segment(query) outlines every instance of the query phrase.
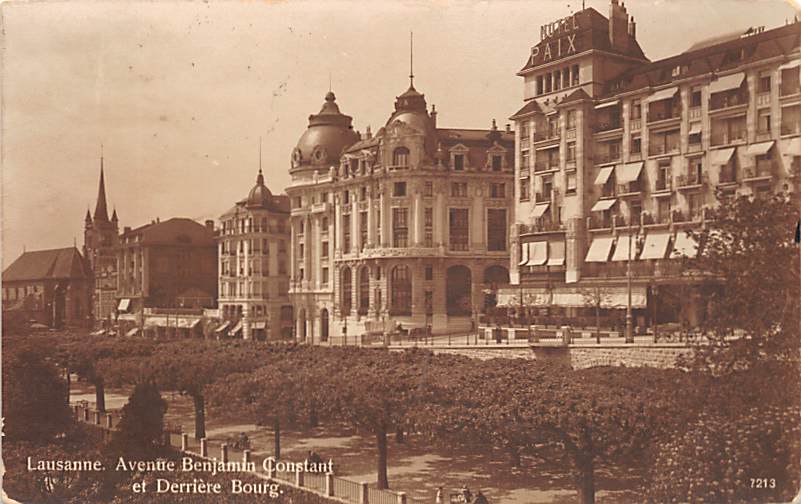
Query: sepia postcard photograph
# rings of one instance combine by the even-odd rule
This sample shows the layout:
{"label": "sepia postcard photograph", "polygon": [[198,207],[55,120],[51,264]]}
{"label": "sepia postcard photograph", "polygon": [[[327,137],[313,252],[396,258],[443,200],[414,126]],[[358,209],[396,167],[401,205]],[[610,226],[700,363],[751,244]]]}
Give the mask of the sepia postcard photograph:
{"label": "sepia postcard photograph", "polygon": [[4,504],[528,504],[801,503],[801,0],[129,0],[11,0],[0,3],[0,233],[2,261],[0,500]]}

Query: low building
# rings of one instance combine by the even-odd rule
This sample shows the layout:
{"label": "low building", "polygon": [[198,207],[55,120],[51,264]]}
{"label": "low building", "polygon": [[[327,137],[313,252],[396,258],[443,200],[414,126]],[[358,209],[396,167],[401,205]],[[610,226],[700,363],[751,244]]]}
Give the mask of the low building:
{"label": "low building", "polygon": [[[621,324],[631,296],[636,326],[668,322],[695,326],[706,316],[705,299],[715,282],[702,272],[686,271],[680,259],[697,255],[700,246],[689,238],[688,231],[707,225],[707,210],[717,204],[716,194],[758,196],[783,191],[798,199],[801,179],[801,105],[799,24],[769,30],[759,27],[696,43],[680,54],[651,63],[636,41],[636,24],[623,5],[611,0],[608,19],[590,7],[545,27],[518,75],[524,79],[524,106],[511,117],[516,122],[515,203],[511,273],[513,288],[500,293],[500,304],[537,317],[563,316],[572,320],[594,313],[593,307],[600,304],[606,317]],[[628,288],[628,262],[631,266],[632,288]]]}
{"label": "low building", "polygon": [[33,321],[52,327],[59,328],[66,326],[88,327],[91,321],[92,275],[87,263],[76,247],[25,252],[3,271],[2,280],[3,322],[13,320],[26,323]]}
{"label": "low building", "polygon": [[438,127],[435,107],[428,108],[424,96],[411,86],[398,97],[386,125],[375,134],[360,135],[352,129],[350,117],[341,113],[332,92],[328,93],[320,113],[310,116],[308,128],[293,151],[290,184],[292,253],[290,294],[296,315],[298,340],[314,343],[358,343],[366,335],[393,331],[399,325],[405,329],[430,327],[434,333],[468,332],[486,307],[494,302],[486,293],[489,288],[508,283],[508,230],[511,222],[513,167],[513,133],[496,128],[477,130]]}
{"label": "low building", "polygon": [[273,195],[265,184],[260,168],[255,185],[246,197],[221,216],[217,238],[219,263],[219,308],[222,324],[214,330],[219,335],[229,335],[246,339],[273,340],[292,337],[293,321],[293,310],[288,298],[289,278],[288,264],[289,260],[289,201],[286,195]]}

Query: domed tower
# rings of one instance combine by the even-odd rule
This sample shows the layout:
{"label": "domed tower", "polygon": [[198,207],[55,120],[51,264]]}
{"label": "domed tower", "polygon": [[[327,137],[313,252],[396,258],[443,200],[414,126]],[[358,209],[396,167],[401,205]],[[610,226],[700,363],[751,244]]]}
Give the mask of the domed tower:
{"label": "domed tower", "polygon": [[336,102],[336,98],[333,92],[329,91],[325,97],[325,102],[318,114],[309,116],[309,126],[300,138],[292,154],[290,174],[308,171],[314,171],[323,172],[328,170],[330,166],[337,165],[344,149],[357,141],[359,137],[352,127],[352,117],[341,113]]}
{"label": "domed tower", "polygon": [[272,195],[271,191],[267,188],[264,182],[264,178],[261,167],[257,176],[256,185],[251,189],[245,202],[246,207],[250,209],[253,208],[266,208],[269,206]]}

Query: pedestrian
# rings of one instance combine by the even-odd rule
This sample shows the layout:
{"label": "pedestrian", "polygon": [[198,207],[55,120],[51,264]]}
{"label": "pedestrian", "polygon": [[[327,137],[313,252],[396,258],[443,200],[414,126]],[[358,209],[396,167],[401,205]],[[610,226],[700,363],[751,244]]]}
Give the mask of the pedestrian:
{"label": "pedestrian", "polygon": [[487,499],[480,490],[477,493],[476,498],[473,503],[474,504],[489,504],[489,503]]}
{"label": "pedestrian", "polygon": [[443,501],[443,487],[439,486],[437,489],[435,500],[435,504],[444,504]]}
{"label": "pedestrian", "polygon": [[465,503],[471,503],[472,501],[472,494],[468,487],[465,485],[463,485],[461,491],[462,496]]}

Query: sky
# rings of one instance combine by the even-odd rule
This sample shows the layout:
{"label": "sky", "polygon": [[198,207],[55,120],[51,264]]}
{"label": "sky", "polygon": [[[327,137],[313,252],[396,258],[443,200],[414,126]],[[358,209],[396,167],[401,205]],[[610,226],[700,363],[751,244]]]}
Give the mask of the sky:
{"label": "sky", "polygon": [[[137,227],[159,217],[215,218],[247,194],[256,181],[260,136],[266,183],[274,193],[283,192],[289,181],[290,154],[312,114],[319,111],[330,82],[342,112],[354,117],[354,129],[377,131],[389,119],[395,97],[408,88],[409,32],[413,30],[415,87],[437,108],[440,127],[489,128],[494,117],[501,126],[522,105],[523,81],[516,74],[539,39],[539,27],[581,8],[579,0],[328,1],[110,2],[80,1],[2,2],[2,101],[0,159],[2,163],[2,248],[4,268],[25,250],[83,245],[83,220],[87,208],[95,209],[102,143],[108,206],[117,210],[121,226]],[[779,27],[797,12],[788,0],[631,0],[626,6],[637,22],[637,39],[651,61],[680,53],[700,39],[753,26]],[[587,0],[586,4],[607,16],[609,0]]]}

